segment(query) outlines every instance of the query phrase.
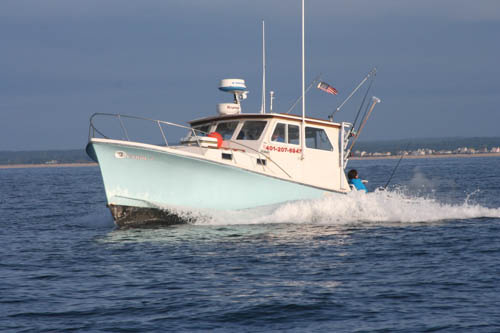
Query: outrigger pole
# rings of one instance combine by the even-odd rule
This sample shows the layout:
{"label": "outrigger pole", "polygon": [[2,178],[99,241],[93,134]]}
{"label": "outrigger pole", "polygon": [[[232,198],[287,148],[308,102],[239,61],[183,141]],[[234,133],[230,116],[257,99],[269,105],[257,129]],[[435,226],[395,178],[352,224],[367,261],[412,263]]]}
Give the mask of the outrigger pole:
{"label": "outrigger pole", "polygon": [[333,121],[333,118],[336,113],[340,111],[340,110],[345,104],[361,87],[371,76],[375,76],[377,71],[376,67],[374,67],[358,85],[351,93],[335,110],[329,117],[330,121]]}

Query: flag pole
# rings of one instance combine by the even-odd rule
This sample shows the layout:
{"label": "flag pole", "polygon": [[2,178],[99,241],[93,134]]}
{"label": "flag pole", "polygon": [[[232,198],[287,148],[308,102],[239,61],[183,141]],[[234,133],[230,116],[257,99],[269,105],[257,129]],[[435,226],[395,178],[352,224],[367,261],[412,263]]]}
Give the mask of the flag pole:
{"label": "flag pole", "polygon": [[[305,92],[306,95],[308,92],[316,82],[320,81],[322,74],[320,73],[309,85],[306,89]],[[287,111],[286,114],[289,114],[301,100],[302,99],[302,95],[300,95],[295,101],[292,105]]]}

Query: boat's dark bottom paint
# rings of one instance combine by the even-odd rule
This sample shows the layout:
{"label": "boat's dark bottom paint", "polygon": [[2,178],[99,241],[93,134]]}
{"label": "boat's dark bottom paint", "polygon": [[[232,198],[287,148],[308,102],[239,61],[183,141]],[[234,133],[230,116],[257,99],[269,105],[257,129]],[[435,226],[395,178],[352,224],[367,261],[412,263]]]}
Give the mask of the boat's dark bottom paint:
{"label": "boat's dark bottom paint", "polygon": [[142,208],[129,206],[113,205],[108,205],[117,226],[121,228],[155,227],[160,226],[166,226],[178,224],[186,224],[194,221],[190,218],[183,218],[167,210],[152,208]]}

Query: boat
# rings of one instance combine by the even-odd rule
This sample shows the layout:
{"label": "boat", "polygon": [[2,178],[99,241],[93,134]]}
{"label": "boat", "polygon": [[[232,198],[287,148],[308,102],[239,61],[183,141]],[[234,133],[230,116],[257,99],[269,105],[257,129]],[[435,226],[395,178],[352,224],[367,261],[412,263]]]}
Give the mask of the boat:
{"label": "boat", "polygon": [[[129,115],[106,113],[95,113],[90,117],[89,136],[86,152],[100,167],[108,206],[118,228],[163,224],[189,223],[189,215],[178,213],[193,210],[200,211],[238,210],[251,209],[291,201],[321,198],[328,195],[344,195],[351,191],[345,172],[353,142],[357,139],[368,117],[379,99],[373,97],[358,128],[348,122],[334,122],[332,116],[328,119],[319,119],[305,116],[305,76],[303,63],[302,96],[297,100],[302,100],[302,115],[275,112],[272,108],[272,96],[268,112],[265,103],[265,88],[263,88],[262,107],[259,113],[242,113],[242,103],[247,97],[248,91],[244,80],[232,78],[220,80],[219,90],[232,95],[232,102],[217,104],[216,114],[193,120],[186,126],[166,121]],[[132,121],[151,123],[161,135],[162,142],[154,143],[131,140],[125,123]],[[120,126],[122,135],[118,138],[109,136],[97,125],[102,118],[112,119]],[[182,130],[188,133],[175,144],[170,144],[166,134],[171,130]],[[265,66],[263,72],[263,87],[265,87]],[[373,76],[373,70],[362,82]]]}

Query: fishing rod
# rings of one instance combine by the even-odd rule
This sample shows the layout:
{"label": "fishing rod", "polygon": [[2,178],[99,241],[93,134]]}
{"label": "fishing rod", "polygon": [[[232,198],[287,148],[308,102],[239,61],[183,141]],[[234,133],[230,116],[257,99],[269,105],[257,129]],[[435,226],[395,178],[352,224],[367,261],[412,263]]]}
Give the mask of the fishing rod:
{"label": "fishing rod", "polygon": [[[372,96],[372,103],[370,107],[368,103],[367,107],[369,106],[369,109],[366,110],[362,121],[359,127],[354,136],[354,139],[346,153],[347,158],[349,156],[365,125],[376,104],[380,103],[381,101],[380,99],[374,96]],[[349,137],[352,132],[353,132],[353,128],[352,127],[350,132],[349,133]]]}
{"label": "fishing rod", "polygon": [[401,162],[405,155],[405,153],[408,149],[411,141],[409,141],[406,146],[404,150],[401,154],[401,156],[391,174],[391,175],[383,188],[383,190],[387,190],[386,189],[393,177]]}

